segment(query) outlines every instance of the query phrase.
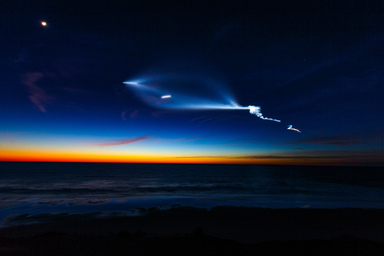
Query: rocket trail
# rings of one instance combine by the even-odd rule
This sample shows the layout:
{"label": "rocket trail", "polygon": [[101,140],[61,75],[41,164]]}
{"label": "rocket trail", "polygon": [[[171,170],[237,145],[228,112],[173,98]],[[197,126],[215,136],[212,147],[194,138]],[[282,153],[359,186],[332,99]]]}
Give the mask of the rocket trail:
{"label": "rocket trail", "polygon": [[301,131],[292,127],[292,125],[289,125],[287,129],[290,130],[296,131],[300,133],[301,133]]}
{"label": "rocket trail", "polygon": [[271,118],[264,117],[261,112],[260,113],[261,108],[260,106],[256,106],[250,105],[247,107],[240,106],[235,103],[232,103],[232,109],[236,110],[249,110],[249,113],[252,114],[256,115],[258,117],[263,120],[275,121],[276,122],[281,122],[281,120],[279,120]]}
{"label": "rocket trail", "polygon": [[254,106],[250,105],[249,107],[248,105],[249,111],[250,113],[255,115],[260,118],[264,120],[268,120],[277,122],[281,122],[281,121],[276,119],[264,117],[260,111],[261,107],[257,106]]}
{"label": "rocket trail", "polygon": [[[204,95],[200,96],[197,96],[192,93],[179,91],[175,91],[173,87],[153,86],[149,80],[141,79],[133,81],[122,82],[132,90],[136,92],[141,99],[150,105],[160,108],[169,109],[184,109],[207,110],[248,110],[250,114],[256,115],[260,119],[269,121],[280,122],[282,121],[280,120],[263,116],[261,112],[261,107],[250,105],[246,107],[237,104],[228,92],[225,99],[221,100],[204,98]],[[301,131],[292,127],[292,125],[289,125],[288,130],[292,130],[301,133]],[[172,95],[168,94],[172,90]],[[168,99],[166,100],[160,100],[162,99]]]}
{"label": "rocket trail", "polygon": [[[138,93],[139,96],[145,101],[150,104],[160,108],[185,109],[195,109],[208,110],[212,109],[223,110],[249,110],[250,113],[255,115],[261,119],[270,121],[281,122],[281,121],[276,119],[264,117],[260,110],[261,110],[261,106],[255,106],[251,105],[247,107],[241,106],[235,103],[235,101],[228,95],[229,103],[220,103],[216,101],[209,100],[197,98],[186,93],[181,94],[176,92],[172,97],[170,94],[163,94],[167,92],[164,89],[153,87],[149,84],[138,81],[128,81],[122,82],[127,86]],[[155,100],[149,101],[156,98],[165,99],[172,99],[172,101],[162,101],[160,102]]]}

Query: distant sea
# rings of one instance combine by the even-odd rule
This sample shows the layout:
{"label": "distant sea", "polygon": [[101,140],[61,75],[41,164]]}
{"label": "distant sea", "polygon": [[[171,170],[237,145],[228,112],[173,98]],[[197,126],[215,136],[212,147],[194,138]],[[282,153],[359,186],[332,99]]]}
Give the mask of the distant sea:
{"label": "distant sea", "polygon": [[9,215],[49,213],[122,212],[133,212],[140,208],[158,207],[162,209],[179,206],[208,207],[223,205],[275,208],[384,208],[384,170],[380,167],[288,166],[236,165],[198,165],[176,164],[128,164],[96,163],[30,163],[0,162],[0,222]]}

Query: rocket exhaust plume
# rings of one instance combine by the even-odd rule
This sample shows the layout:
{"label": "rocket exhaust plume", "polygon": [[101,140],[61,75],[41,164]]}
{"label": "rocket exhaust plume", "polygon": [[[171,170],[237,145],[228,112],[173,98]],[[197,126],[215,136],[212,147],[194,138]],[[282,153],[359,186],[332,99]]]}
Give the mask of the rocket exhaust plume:
{"label": "rocket exhaust plume", "polygon": [[[196,84],[206,85],[198,87],[200,91],[204,91],[205,87],[209,89],[216,89],[216,87],[212,87],[212,83],[215,85],[214,81],[203,79],[200,77],[195,77],[196,81],[193,79],[193,87],[189,83],[192,77],[188,76],[174,76],[163,76],[163,84],[154,86],[151,82],[153,82],[152,78],[148,77],[130,81],[123,82],[126,86],[135,91],[140,98],[148,104],[159,108],[168,109],[181,109],[210,110],[248,110],[250,114],[256,115],[259,119],[281,123],[281,120],[262,116],[261,107],[252,105],[244,106],[239,105],[234,101],[232,96],[224,91],[219,91],[222,98],[219,100],[212,96],[206,97],[196,94]],[[292,127],[292,125],[288,125],[288,130],[292,130],[301,133],[301,131]],[[171,100],[153,100],[158,98],[165,99],[173,98]],[[176,82],[184,85],[175,87]],[[175,88],[182,88],[186,91],[175,90]],[[173,94],[166,94],[170,92]]]}
{"label": "rocket exhaust plume", "polygon": [[287,129],[290,130],[296,131],[300,133],[301,133],[301,131],[292,127],[292,125],[289,125]]}
{"label": "rocket exhaust plume", "polygon": [[260,111],[261,107],[257,106],[253,106],[252,105],[248,106],[248,108],[250,113],[255,115],[261,119],[266,120],[274,121],[277,122],[281,122],[281,121],[276,119],[264,117]]}

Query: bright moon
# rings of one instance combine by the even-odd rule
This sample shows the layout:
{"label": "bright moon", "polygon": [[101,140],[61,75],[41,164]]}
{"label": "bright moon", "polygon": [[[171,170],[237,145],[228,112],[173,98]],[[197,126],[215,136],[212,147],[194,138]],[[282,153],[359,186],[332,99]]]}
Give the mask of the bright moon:
{"label": "bright moon", "polygon": [[47,26],[47,23],[44,21],[42,21],[41,24],[43,26]]}

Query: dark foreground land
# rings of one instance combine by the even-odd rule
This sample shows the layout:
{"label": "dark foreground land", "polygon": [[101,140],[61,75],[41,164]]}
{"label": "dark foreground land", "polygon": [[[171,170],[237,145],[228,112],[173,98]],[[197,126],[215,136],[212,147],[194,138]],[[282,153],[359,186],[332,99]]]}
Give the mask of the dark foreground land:
{"label": "dark foreground land", "polygon": [[72,236],[65,234],[46,233],[41,236],[28,238],[0,239],[0,255],[39,255],[43,256],[48,255],[113,255],[380,255],[384,255],[384,247],[382,243],[357,238],[353,237],[343,236],[336,239],[326,240],[305,240],[279,241],[261,242],[253,244],[245,244],[230,240],[212,237],[204,235],[194,235],[179,237],[140,237],[136,234],[129,236]]}
{"label": "dark foreground land", "polygon": [[[0,255],[384,255],[384,210],[346,209],[269,209],[238,207],[215,207],[210,210],[187,207],[177,207],[167,210],[143,209],[144,216],[130,217],[113,214],[108,215],[99,213],[81,214],[46,214],[17,216],[14,221],[30,224],[5,227],[0,230]],[[38,219],[40,224],[31,224]]]}

